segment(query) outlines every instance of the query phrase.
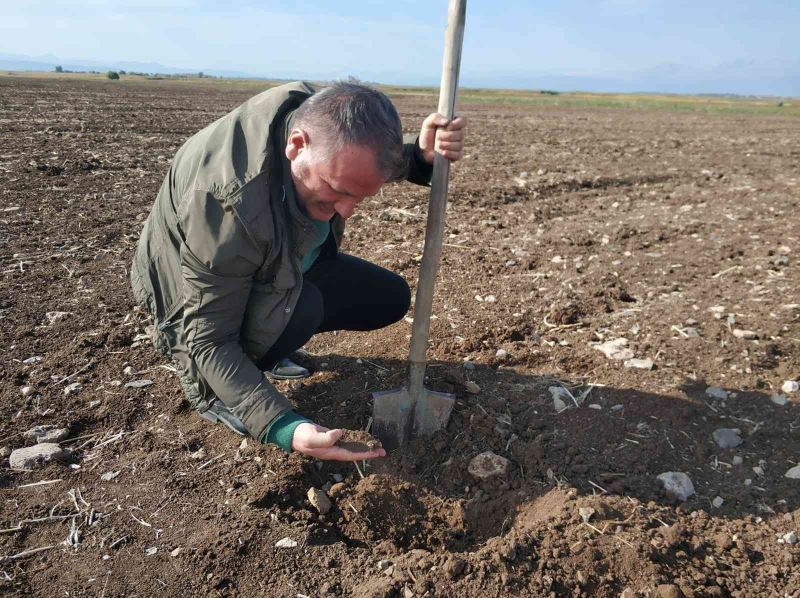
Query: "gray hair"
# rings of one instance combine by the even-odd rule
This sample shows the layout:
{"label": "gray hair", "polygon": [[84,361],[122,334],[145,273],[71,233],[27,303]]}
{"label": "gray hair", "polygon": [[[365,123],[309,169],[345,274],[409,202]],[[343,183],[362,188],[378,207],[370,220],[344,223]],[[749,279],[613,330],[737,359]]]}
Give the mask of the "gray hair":
{"label": "gray hair", "polygon": [[348,145],[368,146],[375,152],[377,168],[388,178],[395,178],[401,169],[403,143],[401,123],[397,111],[388,97],[380,91],[358,82],[342,81],[334,83],[311,96],[295,112],[293,125],[306,127],[321,137],[324,143],[322,151],[327,157]]}

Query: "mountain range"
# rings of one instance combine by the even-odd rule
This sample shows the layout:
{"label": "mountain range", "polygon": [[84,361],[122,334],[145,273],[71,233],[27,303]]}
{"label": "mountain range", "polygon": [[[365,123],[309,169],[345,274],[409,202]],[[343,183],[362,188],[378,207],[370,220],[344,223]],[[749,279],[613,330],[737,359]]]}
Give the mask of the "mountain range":
{"label": "mountain range", "polygon": [[[547,89],[561,91],[678,93],[683,94],[724,94],[791,97],[800,96],[800,59],[788,59],[770,62],[741,59],[721,63],[713,67],[702,67],[674,64],[667,64],[626,72],[611,72],[592,74],[562,74],[542,72],[529,72],[519,69],[488,74],[465,71],[461,76],[462,86],[469,87],[509,88],[516,89]],[[0,71],[53,71],[56,65],[70,71],[91,71],[124,70],[130,72],[171,75],[202,72],[208,76],[235,78],[269,78],[273,79],[304,78],[319,80],[345,77],[352,73],[338,73],[292,72],[284,68],[259,73],[214,69],[189,69],[167,66],[154,62],[119,61],[63,58],[50,54],[31,56],[0,53]],[[410,77],[401,73],[375,72],[359,72],[354,73],[363,79],[390,84],[421,85],[438,85],[438,79]]]}

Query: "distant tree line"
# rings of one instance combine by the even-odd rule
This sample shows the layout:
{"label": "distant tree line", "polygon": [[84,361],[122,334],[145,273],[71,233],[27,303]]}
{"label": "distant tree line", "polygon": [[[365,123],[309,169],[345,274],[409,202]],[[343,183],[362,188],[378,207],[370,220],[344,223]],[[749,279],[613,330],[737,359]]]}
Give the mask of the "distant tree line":
{"label": "distant tree line", "polygon": [[[107,78],[111,80],[119,80],[122,75],[126,75],[144,77],[154,79],[167,79],[216,78],[223,78],[208,75],[201,71],[196,73],[163,74],[157,73],[151,73],[132,71],[125,71],[123,68],[118,70],[110,70],[106,72]],[[65,69],[60,65],[56,65],[53,72],[60,73],[78,73],[101,74],[101,72],[93,70],[87,71],[73,71]]]}

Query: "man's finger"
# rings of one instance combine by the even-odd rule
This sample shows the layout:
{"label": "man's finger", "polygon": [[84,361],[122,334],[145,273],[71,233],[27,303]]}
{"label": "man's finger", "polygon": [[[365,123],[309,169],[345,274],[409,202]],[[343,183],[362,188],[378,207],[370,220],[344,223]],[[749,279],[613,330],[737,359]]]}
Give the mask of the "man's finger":
{"label": "man's finger", "polygon": [[453,142],[445,141],[438,141],[436,145],[437,150],[441,151],[448,150],[460,151],[463,147],[463,143],[460,141],[451,141]]}
{"label": "man's finger", "polygon": [[305,454],[324,460],[341,461],[357,461],[383,457],[386,455],[386,450],[381,448],[372,451],[362,452],[354,452],[338,446],[334,446],[326,448],[314,449]]}
{"label": "man's finger", "polygon": [[318,432],[309,436],[306,440],[306,446],[310,449],[326,448],[331,447],[337,442],[342,435],[343,431],[339,428],[334,430],[330,430],[323,432]]}
{"label": "man's finger", "polygon": [[439,129],[437,132],[437,140],[454,141],[459,141],[463,139],[464,135],[463,130],[451,131],[444,129]]}
{"label": "man's finger", "polygon": [[439,113],[433,113],[426,118],[422,126],[435,127],[444,127],[449,124],[450,121],[445,117]]}

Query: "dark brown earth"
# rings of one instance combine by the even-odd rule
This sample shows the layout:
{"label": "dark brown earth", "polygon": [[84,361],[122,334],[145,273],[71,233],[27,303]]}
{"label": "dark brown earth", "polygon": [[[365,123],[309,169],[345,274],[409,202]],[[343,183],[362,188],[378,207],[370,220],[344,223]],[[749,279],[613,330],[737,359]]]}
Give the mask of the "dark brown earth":
{"label": "dark brown earth", "polygon": [[[240,438],[193,415],[170,368],[146,340],[147,317],[133,306],[126,275],[138,232],[174,153],[186,138],[257,91],[220,83],[65,81],[0,76],[0,393],[0,447],[24,447],[23,432],[36,425],[68,426],[72,466],[54,463],[30,472],[0,471],[0,588],[5,594],[47,596],[620,596],[800,596],[800,548],[778,540],[800,527],[800,481],[783,477],[800,459],[798,393],[782,406],[770,400],[785,381],[800,377],[800,317],[797,270],[800,190],[800,119],[776,116],[475,104],[461,107],[471,121],[468,156],[454,168],[443,260],[434,308],[428,387],[457,394],[457,404],[447,431],[369,464],[363,480],[353,465],[317,462]],[[402,385],[410,325],[403,321],[381,332],[322,334],[311,342],[313,377],[281,386],[302,413],[329,427],[364,429],[370,415],[369,393]],[[422,243],[427,190],[405,184],[389,186],[351,219],[345,249],[399,272],[415,284]],[[637,359],[652,358],[653,370],[628,369],[592,346],[622,336]],[[477,481],[467,471],[471,458],[487,450],[509,459],[507,474]],[[689,474],[697,493],[682,504],[666,494],[656,476],[669,470]],[[432,96],[395,97],[409,131],[437,104]],[[711,435],[716,428],[739,428],[742,446],[721,450]],[[328,489],[333,508],[323,515],[307,499],[309,487]],[[564,409],[556,412],[549,387],[565,387]],[[723,400],[706,395],[709,385],[736,393]],[[755,331],[754,341],[734,336],[736,329]],[[142,378],[154,382],[139,389],[124,384]],[[288,536],[295,548],[275,547]]]}

